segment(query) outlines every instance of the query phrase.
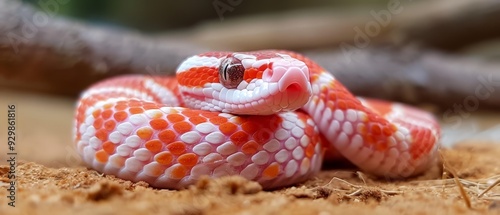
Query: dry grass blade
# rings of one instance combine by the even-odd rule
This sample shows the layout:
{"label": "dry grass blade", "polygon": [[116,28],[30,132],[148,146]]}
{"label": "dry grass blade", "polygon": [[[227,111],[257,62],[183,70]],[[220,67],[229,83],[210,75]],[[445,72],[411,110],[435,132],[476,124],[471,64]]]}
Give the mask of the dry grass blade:
{"label": "dry grass blade", "polygon": [[358,177],[359,178],[362,180],[365,185],[366,185],[366,181],[364,175],[361,171],[356,171],[356,174]]}
{"label": "dry grass blade", "polygon": [[472,208],[471,202],[470,198],[466,192],[464,187],[460,181],[460,180],[457,175],[455,170],[452,168],[444,157],[442,152],[440,150],[439,152],[440,156],[443,163],[443,169],[445,169],[449,171],[452,175],[461,195],[462,196],[467,207],[470,209]]}
{"label": "dry grass blade", "polygon": [[498,179],[491,185],[478,195],[478,197],[481,197],[490,190],[494,188],[492,187],[494,187],[500,184],[500,178]]}
{"label": "dry grass blade", "polygon": [[[334,181],[339,181],[345,184],[346,184],[352,188],[356,189],[355,191],[348,193],[351,190],[346,190],[334,188],[330,188],[330,189],[342,192],[346,192],[347,197],[348,196],[355,196],[360,194],[365,189],[370,188],[366,185],[366,181],[365,181],[362,173],[361,172],[357,172],[358,177],[364,182],[364,185],[356,185],[349,182],[345,180],[335,177],[334,177],[326,184],[321,187],[325,187],[329,185]],[[404,191],[390,190],[386,190],[378,188],[377,189],[377,190],[385,194],[390,195],[402,194],[403,192]]]}
{"label": "dry grass blade", "polygon": [[[486,178],[471,180],[457,178],[461,185],[470,193],[472,193],[479,198],[481,198],[484,200],[499,200],[500,194],[498,193],[494,193],[487,197],[483,195],[494,188],[500,184],[500,175],[496,175]],[[457,186],[455,178],[449,178],[451,179],[437,180],[430,180],[414,181],[409,183],[418,186],[425,184],[427,188],[434,188],[441,187],[444,189],[453,187]],[[491,181],[495,181],[492,184]]]}

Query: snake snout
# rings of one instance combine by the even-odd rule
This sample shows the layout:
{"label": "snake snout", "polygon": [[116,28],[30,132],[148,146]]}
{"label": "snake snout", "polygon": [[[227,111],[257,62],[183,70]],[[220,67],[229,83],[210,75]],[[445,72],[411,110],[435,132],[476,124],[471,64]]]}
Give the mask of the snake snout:
{"label": "snake snout", "polygon": [[301,92],[310,93],[311,89],[309,77],[309,70],[307,66],[302,62],[297,60],[288,59],[286,60],[274,62],[273,67],[263,73],[263,81],[278,83],[278,88],[279,92]]}
{"label": "snake snout", "polygon": [[280,92],[291,91],[299,92],[300,91],[309,92],[311,89],[308,74],[305,73],[309,71],[305,72],[296,67],[292,67],[287,70],[282,76],[279,80],[278,83],[279,90]]}

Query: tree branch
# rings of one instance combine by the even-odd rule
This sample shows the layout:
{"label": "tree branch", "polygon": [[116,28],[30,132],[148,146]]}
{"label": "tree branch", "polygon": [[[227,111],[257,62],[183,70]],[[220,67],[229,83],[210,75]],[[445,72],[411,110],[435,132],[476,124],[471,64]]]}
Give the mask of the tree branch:
{"label": "tree branch", "polygon": [[[22,4],[18,1],[0,0],[0,86],[26,89],[74,96],[87,86],[104,78],[119,74],[140,73],[171,74],[178,64],[186,57],[200,52],[204,49],[175,41],[166,41],[143,36],[134,32],[113,30],[91,26],[59,17],[52,17],[43,11],[39,12],[28,5]],[[37,13],[43,14],[49,18],[47,23],[36,23]]]}

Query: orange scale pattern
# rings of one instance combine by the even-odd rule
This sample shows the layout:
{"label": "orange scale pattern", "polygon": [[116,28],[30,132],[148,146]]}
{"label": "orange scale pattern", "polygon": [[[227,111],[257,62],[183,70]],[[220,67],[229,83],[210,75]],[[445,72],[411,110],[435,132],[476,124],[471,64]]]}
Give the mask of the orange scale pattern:
{"label": "orange scale pattern", "polygon": [[219,82],[218,71],[216,68],[208,67],[194,67],[189,70],[178,74],[177,73],[177,77],[180,85],[190,87],[203,87],[205,84],[210,83],[217,83]]}
{"label": "orange scale pattern", "polygon": [[[141,146],[148,150],[154,157],[148,162],[155,162],[160,165],[152,166],[147,170],[152,174],[158,173],[159,169],[165,169],[176,164],[180,164],[182,166],[175,166],[175,169],[170,171],[172,178],[181,178],[185,176],[194,165],[198,163],[199,159],[198,155],[189,152],[192,147],[179,140],[179,136],[191,130],[196,123],[192,124],[185,120],[192,117],[199,119],[195,120],[197,124],[208,121],[208,119],[195,111],[186,111],[185,113],[191,117],[185,116],[183,111],[182,113],[172,108],[170,113],[162,114],[157,114],[144,125],[135,129],[134,134],[141,139]],[[96,117],[92,125],[96,130],[95,135],[98,139],[104,142],[101,149],[95,152],[95,159],[102,163],[108,162],[109,157],[115,153],[118,146],[126,144],[123,139],[120,143],[115,144],[109,141],[110,133],[118,131],[119,126],[124,120],[133,115],[144,115],[144,112],[135,112],[133,108],[144,106],[144,102],[137,100],[131,100],[128,102],[121,102],[113,104],[106,104],[101,108],[93,111],[91,116]],[[118,119],[115,121],[108,118],[114,114]],[[122,157],[125,160],[134,157],[131,155]],[[110,119],[103,123],[105,117]],[[159,106],[150,109],[158,109]],[[124,114],[122,116],[116,114]],[[126,106],[129,108],[122,108]]]}
{"label": "orange scale pattern", "polygon": [[[368,99],[364,99],[363,103],[355,97],[336,80],[326,79],[320,72],[316,75],[312,74],[312,83],[318,86],[320,90],[318,94],[314,95],[310,104],[305,107],[305,113],[323,113],[314,115],[314,122],[326,121],[321,115],[331,115],[325,124],[328,126],[320,126],[321,133],[325,134],[325,138],[330,145],[331,151],[337,151],[354,164],[359,166],[365,171],[377,175],[383,175],[389,177],[405,177],[417,174],[425,169],[431,162],[435,154],[438,145],[437,140],[439,136],[439,126],[433,117],[422,111],[403,105],[399,105],[401,114],[395,116],[394,103]],[[409,153],[411,158],[388,158],[389,151],[395,149],[397,156]],[[394,166],[383,166],[390,163]],[[339,126],[329,126],[335,123]],[[418,125],[412,123],[418,121]],[[395,163],[393,159],[398,159]]]}
{"label": "orange scale pattern", "polygon": [[243,80],[244,80],[249,83],[254,79],[262,79],[262,76],[265,70],[270,66],[266,64],[265,64],[258,68],[252,68],[245,70]]}

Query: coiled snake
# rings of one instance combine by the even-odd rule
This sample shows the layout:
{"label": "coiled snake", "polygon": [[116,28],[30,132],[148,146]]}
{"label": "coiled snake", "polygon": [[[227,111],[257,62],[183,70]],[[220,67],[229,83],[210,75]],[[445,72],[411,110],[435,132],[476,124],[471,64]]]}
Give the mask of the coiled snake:
{"label": "coiled snake", "polygon": [[158,188],[180,189],[194,183],[203,175],[218,177],[229,175],[239,175],[258,182],[266,189],[290,185],[309,179],[319,171],[324,158],[339,154],[367,173],[387,177],[398,178],[411,176],[422,172],[428,168],[436,157],[440,132],[439,125],[431,114],[402,104],[355,97],[329,73],[306,57],[289,51],[265,50],[245,53],[211,52],[190,57],[178,66],[176,78],[144,75],[132,75],[113,78],[96,84],[83,92],[77,106],[75,125],[75,139],[77,150],[87,165],[100,172],[133,181],[144,181]]}

